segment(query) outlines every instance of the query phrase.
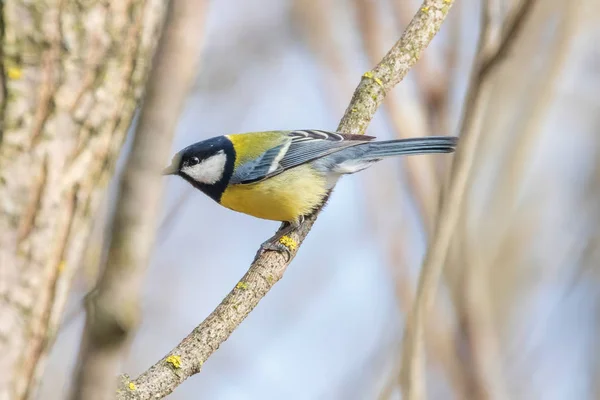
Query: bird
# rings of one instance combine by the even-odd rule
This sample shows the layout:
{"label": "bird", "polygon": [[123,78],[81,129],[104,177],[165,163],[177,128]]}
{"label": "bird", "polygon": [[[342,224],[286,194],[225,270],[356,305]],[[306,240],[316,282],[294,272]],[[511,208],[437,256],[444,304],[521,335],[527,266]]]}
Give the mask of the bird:
{"label": "bird", "polygon": [[393,140],[375,141],[375,137],[321,130],[298,130],[254,132],[224,135],[210,138],[190,145],[175,153],[170,164],[163,171],[163,175],[177,175],[224,207],[262,219],[278,221],[283,224],[273,237],[263,243],[259,252],[270,250],[290,252],[281,243],[280,239],[299,226],[305,219],[324,206],[337,182],[341,176],[358,172],[385,158],[395,156],[441,153],[452,153],[455,149],[458,138],[453,136],[431,136]]}

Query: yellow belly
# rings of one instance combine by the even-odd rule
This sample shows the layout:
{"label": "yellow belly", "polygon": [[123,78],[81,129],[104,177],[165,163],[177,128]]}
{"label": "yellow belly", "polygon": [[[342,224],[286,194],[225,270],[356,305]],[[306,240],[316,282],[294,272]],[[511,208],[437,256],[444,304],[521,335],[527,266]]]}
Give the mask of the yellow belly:
{"label": "yellow belly", "polygon": [[230,209],[264,219],[290,222],[297,221],[301,216],[309,214],[320,205],[327,191],[325,178],[312,169],[308,163],[286,171],[276,176],[254,184],[229,186],[223,194],[221,198],[220,204]]}

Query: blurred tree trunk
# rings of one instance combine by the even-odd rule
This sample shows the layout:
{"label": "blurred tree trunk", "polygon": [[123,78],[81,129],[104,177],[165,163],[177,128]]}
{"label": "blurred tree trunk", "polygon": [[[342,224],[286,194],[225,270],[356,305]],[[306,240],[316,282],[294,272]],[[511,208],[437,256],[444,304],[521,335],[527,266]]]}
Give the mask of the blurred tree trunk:
{"label": "blurred tree trunk", "polygon": [[23,399],[31,396],[48,350],[53,341],[74,273],[80,262],[98,204],[114,169],[115,162],[142,92],[165,11],[165,2],[158,0],[124,0],[68,2],[58,0],[30,1],[7,0],[0,3],[1,64],[0,71],[0,352],[0,399]]}

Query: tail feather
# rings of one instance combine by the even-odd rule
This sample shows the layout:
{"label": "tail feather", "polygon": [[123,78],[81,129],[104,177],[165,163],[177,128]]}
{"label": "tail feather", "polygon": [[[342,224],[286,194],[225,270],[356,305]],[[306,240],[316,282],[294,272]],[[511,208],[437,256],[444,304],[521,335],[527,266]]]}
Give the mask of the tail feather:
{"label": "tail feather", "polygon": [[329,183],[331,189],[341,174],[352,174],[365,169],[384,158],[392,156],[424,154],[441,153],[450,153],[454,151],[458,140],[458,137],[443,136],[439,137],[429,136],[430,137],[415,138],[374,142],[369,142],[347,148],[314,161],[313,166],[317,169],[326,173],[334,173],[333,177]]}
{"label": "tail feather", "polygon": [[456,145],[458,141],[458,137],[448,136],[431,136],[427,137],[415,138],[373,142],[363,145],[368,148],[362,158],[365,159],[377,159],[391,156],[406,155],[428,154],[437,153],[449,153],[454,152]]}

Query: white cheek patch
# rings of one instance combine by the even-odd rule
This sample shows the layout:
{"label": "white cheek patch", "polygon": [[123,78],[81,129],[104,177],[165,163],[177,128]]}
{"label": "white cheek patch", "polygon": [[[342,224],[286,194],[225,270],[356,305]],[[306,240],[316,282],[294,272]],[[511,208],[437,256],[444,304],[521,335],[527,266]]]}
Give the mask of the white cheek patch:
{"label": "white cheek patch", "polygon": [[223,178],[227,157],[222,150],[214,155],[193,166],[189,166],[182,168],[182,172],[198,182],[211,185],[216,183]]}

